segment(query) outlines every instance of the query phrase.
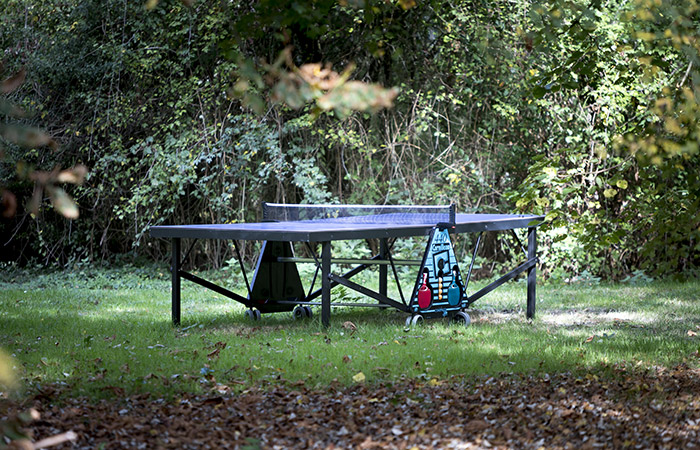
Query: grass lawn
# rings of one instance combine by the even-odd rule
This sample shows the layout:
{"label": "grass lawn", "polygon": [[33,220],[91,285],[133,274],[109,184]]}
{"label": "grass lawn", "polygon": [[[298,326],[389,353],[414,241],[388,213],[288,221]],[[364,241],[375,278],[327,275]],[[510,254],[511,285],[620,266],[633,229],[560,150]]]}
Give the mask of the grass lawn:
{"label": "grass lawn", "polygon": [[[82,270],[59,273],[5,271],[0,277],[0,346],[12,355],[25,389],[41,391],[46,385],[57,386],[68,396],[87,395],[93,397],[150,392],[167,396],[177,392],[237,392],[252,387],[277,386],[319,388],[331,385],[348,386],[363,380],[368,385],[394,383],[412,379],[436,383],[442,380],[508,373],[540,374],[604,372],[608,368],[622,365],[642,371],[685,363],[691,367],[700,366],[700,282],[656,282],[640,285],[538,285],[537,317],[533,322],[525,320],[525,282],[511,282],[480,300],[471,311],[472,325],[465,328],[438,320],[404,331],[405,314],[392,310],[334,308],[329,330],[320,325],[320,311],[315,309],[313,319],[294,321],[289,313],[266,314],[259,323],[245,320],[242,306],[183,280],[182,326],[176,328],[171,325],[168,269],[127,267],[120,269]],[[353,296],[348,292],[334,288],[334,299]]]}

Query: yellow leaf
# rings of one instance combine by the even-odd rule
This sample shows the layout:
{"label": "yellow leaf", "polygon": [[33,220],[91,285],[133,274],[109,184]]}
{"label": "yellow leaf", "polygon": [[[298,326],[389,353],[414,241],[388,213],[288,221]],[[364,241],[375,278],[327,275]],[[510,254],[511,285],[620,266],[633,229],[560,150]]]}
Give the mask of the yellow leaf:
{"label": "yellow leaf", "polygon": [[617,190],[611,188],[604,190],[604,196],[607,198],[613,198],[617,194]]}
{"label": "yellow leaf", "polygon": [[683,131],[680,125],[676,119],[669,117],[665,120],[664,126],[667,131],[676,135],[682,135]]}
{"label": "yellow leaf", "polygon": [[655,40],[656,36],[654,33],[640,31],[636,33],[636,37],[642,40],[649,41]]}
{"label": "yellow leaf", "polygon": [[366,377],[363,372],[358,372],[357,374],[352,377],[352,380],[357,383],[361,383],[365,382],[366,378]]}
{"label": "yellow leaf", "polygon": [[17,379],[13,370],[14,362],[10,356],[0,350],[0,386],[4,386],[8,388],[15,388],[17,385]]}
{"label": "yellow leaf", "polygon": [[535,202],[538,206],[547,207],[549,206],[550,202],[548,198],[539,198],[535,199]]}
{"label": "yellow leaf", "polygon": [[551,178],[555,177],[557,174],[557,169],[553,167],[546,167],[548,168],[544,168],[543,171],[545,174]]}
{"label": "yellow leaf", "polygon": [[616,182],[616,186],[621,189],[627,189],[628,185],[628,182],[625,180],[619,180]]}
{"label": "yellow leaf", "polygon": [[673,103],[671,99],[667,98],[660,98],[656,100],[655,105],[655,109],[660,112],[662,112],[666,110],[671,110],[673,107]]}
{"label": "yellow leaf", "polygon": [[603,160],[607,158],[608,154],[607,150],[604,146],[600,145],[599,145],[595,147],[595,152],[598,157]]}

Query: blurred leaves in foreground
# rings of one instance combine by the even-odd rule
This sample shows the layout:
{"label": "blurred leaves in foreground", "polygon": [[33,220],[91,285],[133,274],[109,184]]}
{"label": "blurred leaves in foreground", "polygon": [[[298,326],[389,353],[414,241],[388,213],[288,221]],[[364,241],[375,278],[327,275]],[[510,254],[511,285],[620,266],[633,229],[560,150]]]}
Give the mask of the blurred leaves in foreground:
{"label": "blurred leaves in foreground", "polygon": [[[13,103],[8,96],[20,88],[26,77],[26,69],[23,68],[0,82],[0,160],[5,158],[4,150],[8,144],[30,149],[34,148],[47,147],[54,151],[58,149],[58,144],[51,136],[41,129],[22,124],[19,120],[28,115],[26,111]],[[37,170],[21,161],[17,165],[17,173],[20,178],[33,181],[35,185],[34,193],[28,205],[28,209],[34,216],[38,215],[44,192],[48,194],[51,203],[60,214],[69,219],[76,219],[79,215],[78,206],[68,194],[56,184],[63,183],[82,184],[87,173],[87,168],[83,165],[77,165],[69,169],[63,170],[57,167],[50,171]],[[0,210],[3,217],[8,218],[14,217],[17,212],[17,199],[14,193],[0,185]],[[0,77],[3,77],[4,67],[0,61]]]}
{"label": "blurred leaves in foreground", "polygon": [[310,102],[316,103],[312,113],[317,116],[322,112],[332,111],[340,118],[348,117],[353,111],[363,111],[376,112],[384,108],[390,108],[399,91],[397,88],[387,88],[375,83],[366,83],[349,79],[355,66],[351,64],[340,73],[333,70],[331,64],[309,63],[297,67],[293,61],[291,47],[286,47],[273,64],[261,63],[258,68],[250,59],[239,58],[238,63],[239,68],[238,72],[239,78],[233,88],[232,93],[241,98],[245,104],[259,114],[264,113],[267,106],[264,98],[260,93],[269,87],[270,99],[273,103],[282,103],[294,109],[299,109]]}
{"label": "blurred leaves in foreground", "polygon": [[18,384],[16,376],[12,368],[14,363],[11,357],[0,348],[0,389],[4,390],[7,389],[12,390],[16,388]]}

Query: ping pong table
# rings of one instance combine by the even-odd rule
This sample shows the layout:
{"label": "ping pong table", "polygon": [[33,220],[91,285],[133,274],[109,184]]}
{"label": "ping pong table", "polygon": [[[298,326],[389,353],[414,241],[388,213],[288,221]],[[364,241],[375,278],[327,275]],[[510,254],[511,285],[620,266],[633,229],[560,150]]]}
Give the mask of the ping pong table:
{"label": "ping pong table", "polygon": [[[465,310],[477,300],[523,272],[527,272],[527,296],[526,317],[534,318],[536,305],[536,228],[543,220],[543,216],[510,214],[457,214],[454,206],[307,205],[263,203],[263,222],[248,223],[154,226],[150,228],[151,237],[171,239],[171,311],[173,324],[178,325],[181,319],[181,278],[185,279],[221,294],[246,306],[246,316],[258,321],[263,313],[291,311],[295,317],[311,317],[311,306],[321,306],[321,321],[324,326],[330,326],[331,306],[393,307],[408,314],[407,327],[426,318],[446,317],[469,324],[470,318]],[[215,239],[232,241],[247,289],[246,297],[184,270],[181,246],[182,239],[193,240],[185,259],[198,239]],[[525,261],[507,273],[471,295],[466,293],[483,232],[498,232],[509,231],[525,256]],[[379,252],[370,258],[332,259],[332,245],[333,241],[379,239]],[[427,235],[428,239],[422,260],[395,260],[392,255],[392,248],[397,239]],[[467,275],[463,276],[452,245],[451,234],[478,233]],[[249,283],[237,241],[263,241],[253,278]],[[331,302],[331,288],[341,285],[376,301],[369,303]],[[404,296],[396,268],[400,265],[416,265],[418,269],[412,293],[408,298]],[[350,278],[375,265],[379,266],[378,292],[355,282]],[[297,267],[299,263],[315,263],[316,270],[308,292],[304,289]],[[387,296],[390,267],[401,299],[393,299]],[[295,257],[293,243],[305,245],[310,258]],[[355,266],[342,275],[335,273],[332,267],[339,264]],[[517,234],[516,229],[526,229],[527,245],[523,246]],[[321,254],[317,256],[312,244],[321,245]],[[319,274],[321,287],[313,290]]]}

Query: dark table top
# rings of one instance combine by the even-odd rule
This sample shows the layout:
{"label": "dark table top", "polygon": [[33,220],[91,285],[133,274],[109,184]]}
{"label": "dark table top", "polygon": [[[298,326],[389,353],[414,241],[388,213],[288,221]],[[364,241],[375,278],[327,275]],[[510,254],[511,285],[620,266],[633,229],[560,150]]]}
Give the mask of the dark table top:
{"label": "dark table top", "polygon": [[[341,240],[406,237],[426,235],[438,224],[430,214],[413,215],[409,218],[405,215],[384,214],[375,216],[361,216],[327,219],[275,222],[154,226],[149,229],[152,237],[213,239],[318,242]],[[535,226],[543,220],[544,216],[532,215],[500,214],[456,214],[456,220],[452,229],[457,233],[507,230]]]}

